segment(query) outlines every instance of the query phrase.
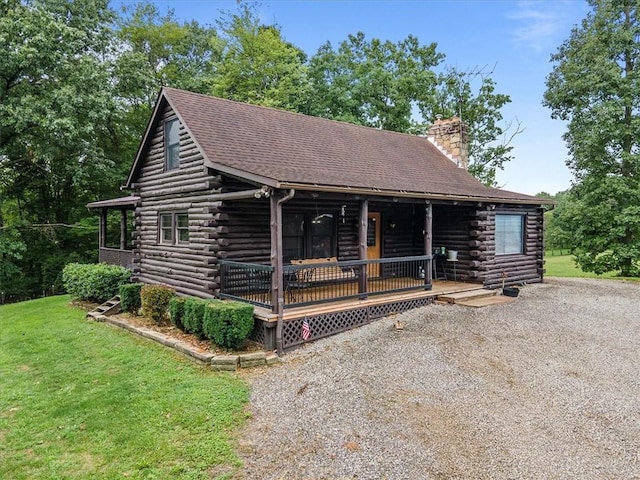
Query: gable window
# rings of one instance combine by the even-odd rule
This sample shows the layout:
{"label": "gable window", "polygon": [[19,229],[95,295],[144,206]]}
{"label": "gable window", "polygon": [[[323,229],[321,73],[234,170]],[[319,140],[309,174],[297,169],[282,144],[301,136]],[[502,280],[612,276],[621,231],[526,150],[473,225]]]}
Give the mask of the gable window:
{"label": "gable window", "polygon": [[167,244],[183,244],[189,242],[189,221],[187,213],[173,213],[161,213],[159,217],[159,237],[160,243]]}
{"label": "gable window", "polygon": [[180,148],[179,129],[180,127],[178,118],[174,118],[165,122],[165,170],[171,170],[179,168],[179,146]]}
{"label": "gable window", "polygon": [[496,255],[517,254],[522,254],[524,251],[524,215],[496,214],[495,219],[496,223],[495,236],[496,245],[495,250]]}
{"label": "gable window", "polygon": [[283,259],[286,263],[293,259],[318,258],[325,258],[337,256],[336,239],[336,214],[328,212],[314,212],[312,213],[294,213],[285,215],[283,223]]}

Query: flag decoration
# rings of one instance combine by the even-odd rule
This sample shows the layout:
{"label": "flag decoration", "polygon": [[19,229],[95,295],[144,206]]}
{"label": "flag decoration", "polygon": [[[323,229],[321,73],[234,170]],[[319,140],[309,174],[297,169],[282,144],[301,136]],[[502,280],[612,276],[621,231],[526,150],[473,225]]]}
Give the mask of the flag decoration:
{"label": "flag decoration", "polygon": [[302,324],[301,334],[304,341],[310,340],[309,339],[311,335],[310,327],[306,317],[305,317]]}

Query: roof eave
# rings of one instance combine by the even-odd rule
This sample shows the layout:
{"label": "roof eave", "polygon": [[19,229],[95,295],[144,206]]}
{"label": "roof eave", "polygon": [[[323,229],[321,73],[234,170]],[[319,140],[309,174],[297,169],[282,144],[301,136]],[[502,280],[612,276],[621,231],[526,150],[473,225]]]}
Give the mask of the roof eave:
{"label": "roof eave", "polygon": [[304,191],[310,191],[334,193],[343,193],[355,195],[365,195],[386,197],[409,198],[429,200],[455,201],[464,202],[502,203],[524,205],[541,205],[551,203],[548,199],[511,198],[448,194],[443,194],[428,192],[417,192],[397,190],[387,190],[371,188],[340,186],[309,184],[290,182],[279,182],[278,187],[284,189],[294,189]]}

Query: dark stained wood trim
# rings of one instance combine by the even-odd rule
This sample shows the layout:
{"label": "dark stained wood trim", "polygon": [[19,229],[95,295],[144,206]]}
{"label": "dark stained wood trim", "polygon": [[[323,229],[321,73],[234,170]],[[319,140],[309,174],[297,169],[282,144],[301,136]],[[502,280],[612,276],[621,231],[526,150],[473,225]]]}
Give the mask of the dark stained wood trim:
{"label": "dark stained wood trim", "polygon": [[[425,254],[428,255],[432,254],[433,250],[433,240],[432,242],[433,234],[433,208],[431,202],[426,206],[425,213],[425,230],[424,234],[425,250]],[[424,267],[425,269],[425,285],[431,285],[432,281],[432,269],[430,265]]]}
{"label": "dark stained wood trim", "polygon": [[[360,260],[367,260],[367,239],[368,217],[368,200],[366,199],[360,200],[359,226],[358,239],[359,241],[358,256]],[[359,292],[365,296],[367,292],[367,268],[366,264],[361,266],[359,285]]]}

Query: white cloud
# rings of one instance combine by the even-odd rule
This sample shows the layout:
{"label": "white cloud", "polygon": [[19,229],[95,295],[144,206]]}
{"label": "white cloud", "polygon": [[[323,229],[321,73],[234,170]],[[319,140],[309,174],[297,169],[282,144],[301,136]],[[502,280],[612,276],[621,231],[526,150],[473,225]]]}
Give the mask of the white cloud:
{"label": "white cloud", "polygon": [[515,3],[516,10],[506,16],[513,24],[512,36],[515,42],[538,52],[553,50],[565,39],[569,36],[572,26],[579,23],[590,8],[586,2],[574,0],[564,1],[547,1],[543,0],[533,1],[528,0]]}

